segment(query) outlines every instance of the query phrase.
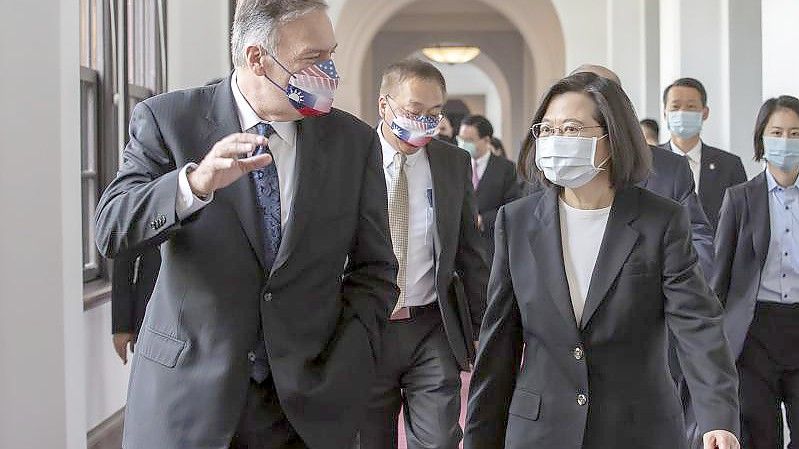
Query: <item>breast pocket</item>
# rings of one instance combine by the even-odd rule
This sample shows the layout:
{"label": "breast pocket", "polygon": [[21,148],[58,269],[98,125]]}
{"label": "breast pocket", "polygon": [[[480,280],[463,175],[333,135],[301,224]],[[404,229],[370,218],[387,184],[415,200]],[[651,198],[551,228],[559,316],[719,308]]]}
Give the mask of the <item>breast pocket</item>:
{"label": "breast pocket", "polygon": [[625,263],[620,274],[622,276],[653,276],[657,274],[657,269],[651,264],[641,261],[633,261]]}

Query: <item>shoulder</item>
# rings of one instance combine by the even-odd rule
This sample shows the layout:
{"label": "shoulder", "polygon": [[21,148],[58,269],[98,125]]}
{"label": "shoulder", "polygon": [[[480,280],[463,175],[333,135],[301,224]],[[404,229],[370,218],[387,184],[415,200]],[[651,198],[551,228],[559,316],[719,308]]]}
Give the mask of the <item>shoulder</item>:
{"label": "shoulder", "polygon": [[744,201],[748,192],[753,192],[761,189],[767,191],[768,187],[765,170],[758,175],[748,181],[728,188],[727,193],[731,200],[736,201]]}
{"label": "shoulder", "polygon": [[500,167],[503,171],[508,172],[515,172],[516,168],[514,163],[506,158],[498,156],[492,155],[491,154],[489,162],[495,164]]}
{"label": "shoulder", "polygon": [[212,101],[217,89],[224,88],[225,84],[223,80],[222,82],[212,85],[173,91],[157,95],[144,100],[140,104],[148,108],[154,115],[165,114],[173,114],[185,110],[191,111],[195,115],[198,107],[203,104],[210,104]]}
{"label": "shoulder", "polygon": [[471,166],[468,154],[460,148],[451,144],[433,138],[426,146],[428,153],[434,153],[448,159],[453,160],[462,165],[467,166],[465,165]]}
{"label": "shoulder", "polygon": [[333,108],[329,114],[319,117],[308,119],[307,117],[305,120],[317,120],[321,126],[325,127],[326,131],[333,134],[341,134],[352,137],[362,137],[366,136],[370,138],[376,138],[377,134],[374,127],[370,125],[348,112],[339,109]]}
{"label": "shoulder", "polygon": [[742,163],[739,156],[727,151],[718,148],[703,144],[702,151],[709,157],[713,158],[718,161],[723,162],[734,164]]}
{"label": "shoulder", "polygon": [[528,195],[510,202],[501,207],[501,208],[506,216],[510,217],[528,213],[531,214],[539,207],[539,204],[543,202],[548,193],[555,188],[553,187],[543,187],[534,191]]}
{"label": "shoulder", "polygon": [[662,147],[654,146],[650,146],[653,158],[653,164],[661,167],[677,167],[683,164],[687,164],[686,158],[675,153],[669,149]]}
{"label": "shoulder", "polygon": [[643,218],[647,221],[666,223],[670,222],[676,217],[684,217],[688,221],[688,213],[685,207],[670,198],[665,197],[640,187],[629,187],[630,191],[625,194],[637,196],[639,213],[639,218]]}

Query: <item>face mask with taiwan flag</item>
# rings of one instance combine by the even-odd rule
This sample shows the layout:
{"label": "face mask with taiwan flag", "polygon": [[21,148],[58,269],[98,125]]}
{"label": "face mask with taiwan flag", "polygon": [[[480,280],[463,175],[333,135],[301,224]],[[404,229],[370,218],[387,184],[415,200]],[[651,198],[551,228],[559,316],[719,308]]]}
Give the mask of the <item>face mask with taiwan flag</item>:
{"label": "face mask with taiwan flag", "polygon": [[281,68],[291,75],[288,85],[285,89],[266,75],[266,78],[285,93],[293,107],[304,117],[315,117],[328,114],[331,110],[335,92],[340,80],[333,61],[329,60],[323,61],[310,66],[296,73],[292,73],[274,57],[270,55]]}
{"label": "face mask with taiwan flag", "polygon": [[[390,124],[390,129],[398,138],[412,146],[417,148],[425,145],[433,139],[437,131],[438,126],[441,121],[441,114],[436,116],[412,114],[406,111],[402,110],[402,114],[398,114],[387,100],[388,106],[394,116],[394,118]],[[387,99],[393,99],[391,96],[387,95]]]}

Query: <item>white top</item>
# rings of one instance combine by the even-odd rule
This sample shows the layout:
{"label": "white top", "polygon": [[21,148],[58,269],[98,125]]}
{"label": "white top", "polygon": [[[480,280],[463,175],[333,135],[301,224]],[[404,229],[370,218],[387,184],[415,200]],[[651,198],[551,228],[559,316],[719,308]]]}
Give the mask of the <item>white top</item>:
{"label": "white top", "polygon": [[573,208],[560,199],[559,206],[563,256],[566,276],[574,312],[577,324],[581,320],[592,276],[609,217],[611,207],[594,210],[588,210]]}
{"label": "white top", "polygon": [[486,150],[486,154],[476,159],[472,159],[472,164],[473,168],[477,174],[478,180],[481,180],[486,170],[489,160],[491,156],[491,152]]}
{"label": "white top", "polygon": [[687,152],[683,152],[673,141],[669,143],[671,148],[674,153],[684,156],[688,159],[689,165],[692,172],[695,183],[695,190],[697,194],[699,190],[701,167],[702,143],[701,138],[696,145]]}
{"label": "white top", "polygon": [[[434,227],[433,189],[431,170],[425,147],[406,157],[405,170],[408,183],[409,207],[409,220],[406,277],[406,306],[413,307],[433,303],[437,298],[435,290],[435,261],[433,237]],[[383,165],[387,187],[389,192],[394,181],[394,155],[398,152],[383,136],[381,123],[377,128],[382,147]]]}
{"label": "white top", "polygon": [[[289,218],[295,195],[296,187],[296,138],[297,128],[295,122],[269,122],[261,120],[242,94],[238,86],[235,71],[231,78],[231,88],[235,102],[237,115],[242,132],[245,132],[261,122],[271,124],[276,133],[269,137],[269,147],[273,156],[273,162],[277,168],[279,180],[281,203],[281,223],[284,228]],[[194,195],[191,191],[186,174],[187,167],[195,168],[198,164],[190,163],[183,167],[179,175],[179,187],[176,202],[176,211],[179,219],[184,219],[211,202],[213,195],[204,201]]]}

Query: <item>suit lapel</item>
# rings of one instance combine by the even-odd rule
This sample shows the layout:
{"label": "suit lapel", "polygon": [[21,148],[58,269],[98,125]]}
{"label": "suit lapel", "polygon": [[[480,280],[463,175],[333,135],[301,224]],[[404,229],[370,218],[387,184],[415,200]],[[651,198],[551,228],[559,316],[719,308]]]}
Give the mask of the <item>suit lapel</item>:
{"label": "suit lapel", "polygon": [[[228,187],[217,192],[217,196],[222,198],[231,203],[239,218],[241,225],[262,268],[265,267],[265,260],[263,240],[263,231],[260,225],[256,204],[254,186],[249,176],[243,176]],[[218,141],[230,134],[242,132],[237,113],[230,83],[230,76],[216,87],[211,107],[206,117],[209,122],[207,135],[204,139],[208,144],[208,151]]]}
{"label": "suit lapel", "polygon": [[754,179],[747,187],[746,191],[748,212],[751,221],[753,244],[754,249],[757,259],[758,266],[762,269],[766,260],[769,244],[771,228],[770,223],[769,198],[768,185],[765,171]]}
{"label": "suit lapel", "polygon": [[481,176],[474,194],[482,193],[483,187],[486,183],[484,181],[493,179],[491,173],[494,168],[495,163],[493,154],[488,158],[487,164],[482,177]]}
{"label": "suit lapel", "polygon": [[327,151],[320,151],[322,135],[319,131],[320,123],[325,120],[324,116],[316,118],[306,118],[297,122],[297,139],[296,146],[297,156],[295,179],[296,190],[293,206],[286,224],[282,230],[281,244],[271,271],[270,275],[286,263],[298,241],[302,236],[303,230],[310,218],[314,206],[317,202],[320,187],[324,181],[324,169],[327,162]]}
{"label": "suit lapel", "polygon": [[433,186],[433,202],[435,217],[435,246],[436,266],[438,266],[438,262],[441,253],[443,242],[446,236],[446,232],[449,228],[448,223],[451,215],[450,202],[445,199],[450,197],[447,192],[449,184],[446,178],[447,174],[451,172],[444,157],[444,152],[434,147],[437,141],[431,141],[425,150],[428,158],[431,174]]}
{"label": "suit lapel", "polygon": [[713,149],[702,143],[702,153],[700,167],[700,171],[699,194],[703,204],[706,204],[706,198],[711,197],[715,197],[714,190],[718,188],[718,179],[719,169],[718,164],[716,161],[718,155]]}
{"label": "suit lapel", "polygon": [[541,277],[548,289],[552,300],[570,328],[577,332],[577,326],[567,282],[563,257],[558,204],[559,189],[553,188],[547,188],[534,212],[534,216],[538,223],[529,233],[532,253]]}
{"label": "suit lapel", "polygon": [[611,286],[619,274],[633,248],[639,236],[639,232],[629,225],[638,216],[638,209],[639,191],[634,188],[627,188],[617,192],[610,214],[600,249],[591,278],[585,306],[581,321],[581,328],[585,328],[590,320],[605,298]]}

